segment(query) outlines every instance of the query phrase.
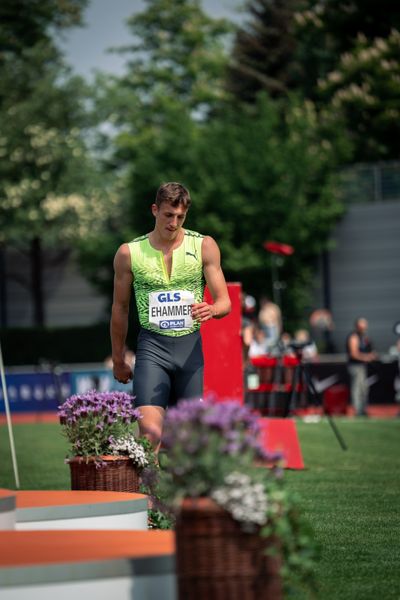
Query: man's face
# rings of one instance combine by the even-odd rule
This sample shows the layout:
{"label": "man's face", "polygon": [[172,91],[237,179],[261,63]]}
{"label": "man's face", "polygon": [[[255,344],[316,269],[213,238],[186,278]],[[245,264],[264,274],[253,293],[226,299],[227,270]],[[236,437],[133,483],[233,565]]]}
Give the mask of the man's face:
{"label": "man's face", "polygon": [[357,323],[357,328],[359,332],[363,334],[364,332],[365,334],[368,329],[368,323],[366,319],[359,319]]}
{"label": "man's face", "polygon": [[162,237],[169,240],[173,240],[178,236],[179,232],[182,227],[186,217],[187,211],[181,204],[175,207],[165,201],[158,208],[156,204],[152,204],[152,213],[155,218],[155,227],[161,236]]}

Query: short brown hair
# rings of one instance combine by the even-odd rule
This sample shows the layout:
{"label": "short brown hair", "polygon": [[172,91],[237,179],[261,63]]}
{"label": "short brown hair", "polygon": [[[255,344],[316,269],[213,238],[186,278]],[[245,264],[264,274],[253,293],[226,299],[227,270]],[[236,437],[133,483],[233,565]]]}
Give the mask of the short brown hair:
{"label": "short brown hair", "polygon": [[174,207],[181,205],[186,209],[188,209],[191,203],[190,193],[182,184],[175,182],[167,182],[169,183],[164,183],[158,188],[155,201],[156,206],[159,208],[162,203],[166,202],[170,204]]}

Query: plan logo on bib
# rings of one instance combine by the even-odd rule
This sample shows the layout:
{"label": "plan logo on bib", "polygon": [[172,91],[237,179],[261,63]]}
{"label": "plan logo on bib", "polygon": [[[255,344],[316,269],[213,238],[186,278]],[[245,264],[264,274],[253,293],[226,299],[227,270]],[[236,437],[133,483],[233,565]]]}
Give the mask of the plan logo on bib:
{"label": "plan logo on bib", "polygon": [[167,329],[171,330],[181,329],[185,328],[185,321],[186,320],[183,319],[179,320],[166,320],[160,321],[160,329],[167,330]]}

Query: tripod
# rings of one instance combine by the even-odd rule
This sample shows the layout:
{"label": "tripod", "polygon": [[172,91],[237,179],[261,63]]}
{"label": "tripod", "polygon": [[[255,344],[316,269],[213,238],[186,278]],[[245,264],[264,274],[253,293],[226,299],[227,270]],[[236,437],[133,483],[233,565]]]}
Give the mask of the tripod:
{"label": "tripod", "polygon": [[322,400],[321,395],[316,389],[310,375],[307,364],[303,362],[303,358],[302,354],[303,348],[308,344],[298,344],[294,343],[290,346],[295,352],[298,363],[295,368],[293,375],[292,388],[291,394],[288,394],[285,410],[285,417],[289,416],[293,411],[298,402],[299,395],[305,383],[305,388],[313,396],[315,404],[321,405],[323,409],[323,413],[327,418],[330,425],[342,450],[347,450],[347,446],[336,425],[330,414],[327,411]]}

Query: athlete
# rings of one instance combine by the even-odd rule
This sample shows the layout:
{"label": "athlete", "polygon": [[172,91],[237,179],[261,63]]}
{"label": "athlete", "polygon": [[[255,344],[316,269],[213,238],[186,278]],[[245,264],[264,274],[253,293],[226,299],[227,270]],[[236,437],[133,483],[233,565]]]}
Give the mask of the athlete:
{"label": "athlete", "polygon": [[[135,405],[141,411],[140,433],[150,440],[157,452],[160,443],[165,410],[179,399],[201,397],[203,392],[203,357],[200,332],[201,324],[213,318],[222,318],[230,312],[231,305],[223,272],[221,268],[219,248],[213,238],[183,228],[191,200],[188,190],[181,183],[163,183],[159,188],[151,210],[155,220],[154,229],[149,233],[119,247],[114,260],[114,294],[110,329],[111,333],[113,372],[116,380],[126,383],[133,378],[131,366],[125,359],[124,350],[128,326],[129,303],[133,284],[140,325],[134,371],[133,393],[135,397]],[[203,301],[204,284],[207,284],[213,300],[211,304]]]}

